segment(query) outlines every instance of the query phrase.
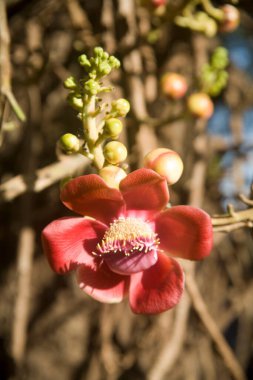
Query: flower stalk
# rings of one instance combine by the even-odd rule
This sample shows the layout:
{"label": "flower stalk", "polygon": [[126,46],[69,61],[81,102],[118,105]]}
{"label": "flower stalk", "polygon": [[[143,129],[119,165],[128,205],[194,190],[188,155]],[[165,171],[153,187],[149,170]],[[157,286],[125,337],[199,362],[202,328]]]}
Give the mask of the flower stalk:
{"label": "flower stalk", "polygon": [[[102,141],[97,145],[99,135],[96,118],[96,96],[94,95],[88,98],[85,94],[83,101],[82,123],[83,127],[83,132],[87,145],[89,153],[89,157],[92,157],[93,164],[97,170],[101,169],[104,164],[104,159],[102,147]],[[86,155],[85,153],[82,154]]]}

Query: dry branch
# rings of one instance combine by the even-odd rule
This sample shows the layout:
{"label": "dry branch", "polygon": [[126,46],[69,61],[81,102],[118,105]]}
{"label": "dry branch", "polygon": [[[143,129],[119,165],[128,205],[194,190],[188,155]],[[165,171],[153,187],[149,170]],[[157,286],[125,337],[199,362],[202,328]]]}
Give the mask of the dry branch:
{"label": "dry branch", "polygon": [[189,297],[185,294],[183,299],[177,307],[175,318],[175,321],[173,329],[173,333],[169,340],[167,341],[162,349],[157,356],[157,358],[153,364],[149,373],[148,372],[147,380],[162,380],[165,374],[171,370],[180,354],[184,341],[186,332],[190,306],[191,304]]}
{"label": "dry branch", "polygon": [[15,301],[15,306],[12,333],[12,354],[16,364],[20,364],[23,358],[25,349],[27,329],[27,325],[29,312],[30,290],[30,281],[32,265],[32,258],[34,250],[35,240],[35,231],[30,227],[24,227],[20,232],[18,248],[18,259],[17,266],[18,270],[17,277],[18,275],[17,284],[17,297]]}
{"label": "dry branch", "polygon": [[66,176],[70,176],[77,172],[82,172],[89,163],[88,159],[78,155],[66,158],[62,161],[51,164],[43,168],[36,171],[34,176],[22,175],[15,176],[11,179],[0,185],[0,200],[5,201],[10,201],[22,194],[28,191],[31,191],[37,193],[43,190],[52,185]]}

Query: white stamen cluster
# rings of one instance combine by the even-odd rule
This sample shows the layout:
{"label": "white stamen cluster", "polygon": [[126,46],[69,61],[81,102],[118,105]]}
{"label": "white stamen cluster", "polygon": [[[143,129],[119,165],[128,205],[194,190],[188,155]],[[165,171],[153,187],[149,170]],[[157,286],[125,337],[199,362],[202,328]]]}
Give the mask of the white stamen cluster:
{"label": "white stamen cluster", "polygon": [[120,217],[112,222],[109,228],[106,232],[100,244],[97,244],[96,248],[98,252],[94,252],[95,255],[102,255],[108,253],[118,253],[116,252],[124,253],[124,255],[129,256],[135,251],[142,251],[146,253],[152,250],[157,249],[159,244],[159,240],[156,233],[152,229],[148,223],[140,219],[131,217],[126,218]]}

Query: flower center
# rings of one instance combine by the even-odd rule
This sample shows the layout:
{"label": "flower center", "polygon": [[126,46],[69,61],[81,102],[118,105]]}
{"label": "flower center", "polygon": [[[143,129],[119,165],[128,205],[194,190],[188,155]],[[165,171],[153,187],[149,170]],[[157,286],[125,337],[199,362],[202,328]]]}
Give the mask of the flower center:
{"label": "flower center", "polygon": [[148,223],[140,219],[131,217],[123,218],[125,217],[120,217],[110,224],[109,228],[106,232],[103,238],[101,243],[96,246],[98,253],[94,253],[99,255],[111,253],[122,253],[126,256],[129,256],[133,253],[137,251],[146,253],[153,250],[157,249],[159,244],[159,240],[156,233],[152,229]]}

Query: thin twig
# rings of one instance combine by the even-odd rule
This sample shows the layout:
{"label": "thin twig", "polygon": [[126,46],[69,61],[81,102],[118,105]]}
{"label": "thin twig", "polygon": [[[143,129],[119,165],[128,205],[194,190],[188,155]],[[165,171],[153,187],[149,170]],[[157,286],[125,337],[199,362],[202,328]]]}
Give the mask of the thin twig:
{"label": "thin twig", "polygon": [[25,115],[12,92],[11,85],[11,74],[10,51],[10,36],[8,26],[7,18],[6,5],[5,0],[1,0],[0,3],[0,101],[4,103],[7,99],[11,107],[19,119],[24,122],[26,118]]}
{"label": "thin twig", "polygon": [[187,289],[192,301],[194,308],[198,314],[202,322],[206,328],[211,337],[215,343],[226,365],[234,379],[239,380],[246,380],[246,378],[243,371],[234,354],[216,324],[214,320],[211,316],[203,299],[201,295],[195,280],[191,273],[187,273],[186,281]]}

